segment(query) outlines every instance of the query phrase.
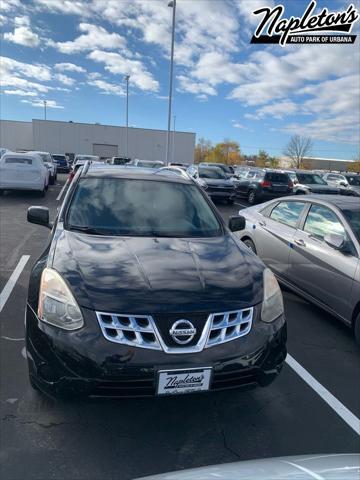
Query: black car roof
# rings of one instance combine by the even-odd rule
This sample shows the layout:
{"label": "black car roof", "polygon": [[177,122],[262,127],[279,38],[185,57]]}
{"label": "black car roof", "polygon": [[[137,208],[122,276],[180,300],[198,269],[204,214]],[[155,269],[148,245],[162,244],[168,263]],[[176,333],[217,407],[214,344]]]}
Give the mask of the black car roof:
{"label": "black car roof", "polygon": [[157,181],[166,181],[174,183],[190,184],[194,184],[193,180],[176,174],[168,170],[159,170],[146,168],[126,166],[120,166],[104,164],[90,164],[89,169],[85,169],[81,175],[83,178],[83,176],[95,178],[120,178]]}

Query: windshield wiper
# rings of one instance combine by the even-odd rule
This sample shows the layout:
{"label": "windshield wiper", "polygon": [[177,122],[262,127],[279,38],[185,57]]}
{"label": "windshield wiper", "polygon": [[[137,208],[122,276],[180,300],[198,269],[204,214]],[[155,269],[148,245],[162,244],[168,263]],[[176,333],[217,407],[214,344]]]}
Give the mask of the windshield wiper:
{"label": "windshield wiper", "polygon": [[68,228],[72,231],[77,231],[90,234],[97,235],[113,235],[113,234],[110,230],[97,228],[86,226],[69,225]]}

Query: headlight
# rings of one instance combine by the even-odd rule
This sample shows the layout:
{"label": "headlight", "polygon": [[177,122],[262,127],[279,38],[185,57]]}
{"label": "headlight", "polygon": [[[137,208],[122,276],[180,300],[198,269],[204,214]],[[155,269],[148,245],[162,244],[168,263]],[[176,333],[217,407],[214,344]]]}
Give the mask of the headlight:
{"label": "headlight", "polygon": [[269,269],[265,269],[263,273],[263,285],[264,283],[263,292],[263,300],[261,314],[261,320],[268,323],[273,321],[281,315],[282,315],[284,311],[282,294],[278,283],[276,279],[274,274]]}
{"label": "headlight", "polygon": [[38,311],[38,318],[42,321],[66,330],[74,330],[82,327],[84,323],[81,311],[70,290],[60,275],[54,270],[49,268],[45,268],[42,274],[40,288]]}

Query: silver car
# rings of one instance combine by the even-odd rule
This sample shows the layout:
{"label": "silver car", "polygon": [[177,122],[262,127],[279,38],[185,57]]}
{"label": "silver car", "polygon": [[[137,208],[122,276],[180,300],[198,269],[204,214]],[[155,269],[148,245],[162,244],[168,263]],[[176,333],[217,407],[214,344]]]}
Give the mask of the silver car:
{"label": "silver car", "polygon": [[285,197],[242,210],[239,213],[247,219],[245,229],[236,233],[245,244],[256,253],[273,272],[283,284],[337,317],[354,329],[356,339],[360,344],[360,198],[334,195],[309,195],[302,197]]}

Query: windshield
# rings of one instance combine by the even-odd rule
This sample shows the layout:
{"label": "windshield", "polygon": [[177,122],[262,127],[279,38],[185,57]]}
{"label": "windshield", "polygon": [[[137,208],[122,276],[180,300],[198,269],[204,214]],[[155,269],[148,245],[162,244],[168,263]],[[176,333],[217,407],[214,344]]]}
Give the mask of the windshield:
{"label": "windshield", "polygon": [[199,168],[199,175],[201,178],[216,179],[226,179],[226,177],[224,173],[218,168],[206,168],[203,167]]}
{"label": "windshield", "polygon": [[315,174],[301,173],[297,173],[297,178],[300,183],[305,184],[306,184],[328,185],[327,184],[319,175]]}
{"label": "windshield", "polygon": [[191,185],[168,182],[145,180],[106,178],[86,178],[81,180],[76,190],[67,215],[67,225],[69,229],[92,229],[102,234],[132,236],[187,237],[209,237],[221,235],[222,229],[220,224],[208,203],[195,185]]}
{"label": "windshield", "polygon": [[53,159],[57,161],[66,161],[66,157],[62,155],[52,155]]}
{"label": "windshield", "polygon": [[52,156],[51,158],[50,154],[44,153],[37,153],[37,155],[39,155],[45,164],[46,163],[52,163]]}
{"label": "windshield", "polygon": [[346,178],[349,184],[353,186],[360,186],[360,176],[347,176]]}
{"label": "windshield", "polygon": [[353,231],[359,242],[360,242],[360,209],[343,209],[342,212],[348,221]]}

